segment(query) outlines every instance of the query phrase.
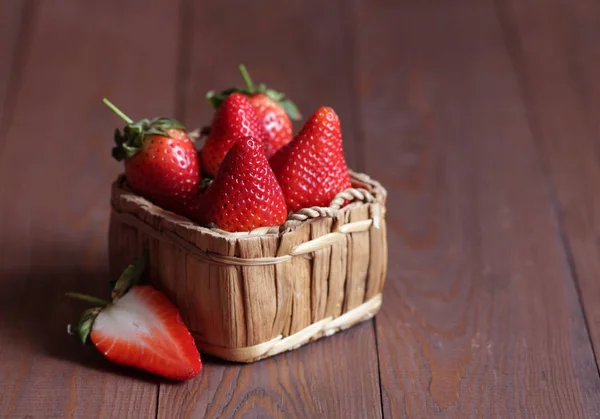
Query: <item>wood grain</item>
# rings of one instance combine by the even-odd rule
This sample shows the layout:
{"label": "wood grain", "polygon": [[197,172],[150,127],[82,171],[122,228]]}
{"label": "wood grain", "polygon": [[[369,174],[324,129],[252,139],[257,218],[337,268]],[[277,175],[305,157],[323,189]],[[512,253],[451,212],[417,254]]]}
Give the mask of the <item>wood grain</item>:
{"label": "wood grain", "polygon": [[356,2],[357,54],[362,123],[366,139],[366,171],[388,188],[388,231],[390,266],[382,311],[376,319],[384,417],[592,417],[598,412],[600,382],[577,294],[544,175],[526,116],[526,111],[492,3],[467,0],[446,3],[414,1],[398,2]]}
{"label": "wood grain", "polygon": [[[304,346],[294,351],[289,352],[248,365],[222,363],[208,357],[203,358],[204,363],[202,377],[183,385],[162,385],[158,411],[160,418],[213,418],[246,417],[319,418],[381,417],[380,399],[373,394],[377,378],[377,364],[367,362],[361,363],[357,360],[369,360],[376,351],[375,343],[372,337],[372,324],[367,322],[328,338]],[[339,377],[336,381],[332,383],[332,377]]]}
{"label": "wood grain", "polygon": [[600,284],[598,280],[600,243],[598,239],[600,232],[600,195],[596,192],[600,183],[598,120],[600,113],[600,92],[597,81],[600,64],[598,52],[600,45],[600,6],[597,2],[583,1],[564,3],[531,1],[525,3],[517,2],[497,3],[498,11],[513,64],[519,75],[520,88],[527,106],[531,129],[542,155],[557,204],[557,213],[561,222],[573,272],[576,276],[596,354],[596,358],[600,360]]}
{"label": "wood grain", "polygon": [[[251,417],[535,417],[596,417],[600,403],[600,384],[590,338],[600,349],[600,286],[597,280],[600,220],[598,147],[600,7],[594,0],[499,0],[327,2],[207,2],[152,0],[142,8],[135,1],[51,2],[30,0],[0,2],[0,417]],[[334,107],[342,119],[347,159],[351,167],[368,173],[388,187],[389,274],[382,311],[376,319],[377,341],[372,321],[283,355],[250,365],[228,364],[206,357],[202,377],[184,384],[159,384],[154,379],[112,366],[65,335],[65,327],[84,307],[61,297],[67,289],[108,296],[107,246],[109,186],[121,167],[110,159],[111,128],[121,123],[100,105],[99,98],[107,95],[133,117],[177,114],[192,128],[208,123],[211,112],[205,102],[204,91],[242,83],[235,67],[243,61],[255,79],[282,89],[297,102],[306,117],[323,103]],[[313,287],[310,312],[297,320],[341,313],[347,257],[341,245],[331,247],[330,285],[325,302],[322,287]],[[294,303],[294,282],[278,276],[275,329],[292,328],[292,318],[277,317],[281,307]],[[234,268],[218,285],[222,294],[242,299],[240,272]],[[245,343],[247,331],[240,327],[240,335],[222,338]],[[369,282],[365,291],[367,299],[377,285]],[[175,250],[158,248],[159,258]],[[317,284],[324,272],[315,272],[313,279]]]}
{"label": "wood grain", "polygon": [[[256,345],[268,341],[277,335],[273,334],[272,326],[276,316],[277,306],[276,291],[275,266],[242,266],[241,269],[244,286],[244,312],[246,320],[247,340],[247,346]],[[274,257],[277,251],[277,237],[259,237],[252,239],[238,241],[240,258]],[[263,249],[263,243],[267,244],[266,249]]]}
{"label": "wood grain", "polygon": [[[283,263],[282,270],[277,272],[278,277],[280,275],[289,280],[291,284],[291,309],[287,321],[284,325],[283,336],[291,335],[309,326],[312,322],[311,317],[310,303],[311,299],[310,288],[312,261],[308,259],[300,257],[296,257],[287,262]],[[289,241],[291,245],[284,248],[293,247],[309,240],[311,231],[310,225],[306,224],[299,227],[292,233],[295,237]],[[288,238],[284,235],[282,242]]]}
{"label": "wood grain", "polygon": [[365,301],[369,300],[377,294],[381,292],[382,286],[387,275],[387,262],[388,258],[385,214],[386,210],[380,203],[370,204],[369,213],[369,217],[374,220],[369,232],[370,238],[370,247],[371,251],[370,256],[365,293]]}
{"label": "wood grain", "polygon": [[[334,243],[331,247],[331,262],[329,278],[329,282],[328,297],[325,315],[327,316],[337,317],[342,313],[345,296],[345,285],[347,273],[347,267],[348,247],[342,242],[338,243]],[[334,226],[337,226],[345,222],[344,216],[342,215],[334,219]]]}
{"label": "wood grain", "polygon": [[[320,320],[326,317],[325,313],[328,293],[329,275],[331,260],[331,247],[327,247],[314,252],[311,282],[311,324]],[[310,238],[315,239],[331,232],[332,219],[327,218],[311,223],[310,228],[311,232]]]}
{"label": "wood grain", "polygon": [[[348,245],[348,275],[346,283],[344,307],[344,311],[348,311],[363,303],[365,300],[366,286],[370,255],[370,231],[364,231],[350,234],[347,239]],[[354,222],[364,220],[369,218],[369,206],[361,206],[352,210],[347,214],[348,222]]]}
{"label": "wood grain", "polygon": [[[297,104],[305,120],[322,105],[332,106],[343,120],[344,150],[350,168],[361,169],[357,165],[360,158],[356,152],[358,134],[354,119],[353,67],[351,22],[348,21],[343,1],[334,1],[324,5],[314,0],[306,2],[287,2],[283,4],[267,0],[256,1],[251,4],[242,0],[229,0],[207,4],[189,1],[186,10],[191,28],[183,31],[190,37],[186,39],[188,68],[181,71],[186,76],[178,90],[182,92],[181,117],[189,127],[209,124],[213,113],[205,98],[206,92],[212,89],[218,90],[244,84],[238,70],[238,64],[245,64],[255,83],[262,82],[282,91]],[[251,28],[247,26],[248,21],[261,22]],[[295,133],[301,126],[303,122],[294,122]]]}
{"label": "wood grain", "polygon": [[19,84],[19,77],[22,67],[24,55],[28,47],[29,35],[31,31],[30,25],[32,18],[33,5],[31,1],[16,2],[12,1],[2,1],[0,5],[0,57],[3,57],[0,61],[0,155],[2,150],[11,113],[6,111],[13,107],[17,92],[16,88]]}
{"label": "wood grain", "polygon": [[[299,106],[305,117],[325,103],[335,108],[345,123],[343,127],[346,154],[351,167],[356,167],[359,160],[355,151],[358,137],[353,117],[352,66],[350,28],[341,2],[255,2],[229,1],[208,3],[190,2],[187,8],[193,24],[189,36],[189,70],[181,70],[188,78],[178,91],[183,92],[182,117],[189,126],[199,126],[210,122],[211,111],[204,98],[206,90],[219,89],[242,83],[236,66],[244,62],[256,82],[263,81],[286,92]],[[381,410],[374,333],[371,321],[354,329],[306,346],[296,351],[246,366],[226,365],[207,359],[201,378],[180,386],[165,384],[160,386],[159,417],[311,417],[381,417]],[[294,289],[305,290],[306,286],[281,277],[281,264],[277,266],[278,313],[295,301],[307,309],[290,319],[280,318],[275,314],[274,329],[282,328],[296,330],[311,322],[310,302],[299,301]],[[246,22],[262,22],[249,28]]]}
{"label": "wood grain", "polygon": [[[23,68],[18,80],[16,100],[11,105],[11,114],[0,159],[0,392],[0,417],[152,417],[156,413],[157,385],[153,379],[111,366],[92,348],[84,348],[66,333],[66,325],[75,321],[83,305],[69,301],[63,296],[65,291],[79,291],[106,297],[109,291],[106,251],[109,209],[109,184],[122,167],[110,158],[113,128],[122,124],[101,105],[101,96],[109,96],[133,117],[173,113],[174,107],[174,93],[178,11],[171,2],[155,0],[141,9],[135,1],[75,2],[35,2],[29,47],[22,51]],[[161,60],[149,59],[158,49],[162,55]],[[148,86],[161,86],[161,92]]]}

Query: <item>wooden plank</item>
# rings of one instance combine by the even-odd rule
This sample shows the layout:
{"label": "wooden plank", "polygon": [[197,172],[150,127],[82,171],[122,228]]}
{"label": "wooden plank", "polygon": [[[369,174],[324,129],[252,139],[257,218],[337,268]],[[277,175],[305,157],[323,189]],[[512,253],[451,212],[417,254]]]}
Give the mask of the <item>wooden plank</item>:
{"label": "wooden plank", "polygon": [[369,361],[377,351],[372,334],[372,324],[368,322],[289,352],[251,364],[244,365],[227,363],[204,356],[202,377],[181,385],[160,385],[159,417],[166,418],[184,417],[211,418],[247,417],[252,418],[276,417],[289,418],[318,418],[381,417],[380,399],[373,396],[374,389],[373,378],[377,381],[377,364]]}
{"label": "wooden plank", "polygon": [[175,108],[175,62],[177,58],[178,13],[171,1],[153,0],[141,9],[136,1],[64,2],[36,2],[30,45],[24,53],[24,64],[5,145],[0,156],[0,401],[0,417],[150,417],[156,415],[157,385],[153,379],[111,366],[92,348],[83,348],[72,338],[66,335],[66,324],[75,321],[83,306],[63,297],[65,291],[79,291],[106,297],[109,291],[106,246],[108,228],[110,183],[122,168],[110,158],[113,127],[122,124],[101,105],[102,95],[110,97],[133,117],[172,113]]}
{"label": "wooden plank", "polygon": [[598,53],[600,46],[600,4],[592,1],[567,2],[563,3],[534,1],[524,2],[498,3],[498,13],[505,32],[509,51],[515,67],[520,75],[520,87],[528,107],[531,128],[542,154],[553,188],[573,271],[576,276],[596,354],[596,358],[600,360],[600,308],[597,303],[600,299],[600,284],[598,280],[600,243],[598,239],[600,220],[600,195],[596,192],[600,183],[600,167],[598,163],[598,116],[600,112],[600,92],[597,81],[600,64]]}
{"label": "wooden plank", "polygon": [[18,2],[12,1],[2,1],[0,5],[0,117],[0,150],[2,149],[3,139],[5,135],[6,131],[5,127],[8,121],[8,115],[5,116],[5,109],[10,109],[16,94],[16,85],[18,81],[19,71],[22,64],[23,51],[27,48],[27,42],[30,29],[31,12],[32,6],[31,2],[25,1]]}
{"label": "wooden plank", "polygon": [[544,175],[526,116],[526,112],[492,3],[469,0],[450,2],[392,1],[356,2],[357,52],[362,125],[366,135],[366,171],[389,189],[388,209],[389,270],[382,310],[376,319],[384,417],[594,417],[600,404],[600,382],[585,324]]}
{"label": "wooden plank", "polygon": [[[339,113],[342,120],[346,153],[350,166],[359,167],[357,131],[354,121],[354,105],[350,28],[342,2],[254,2],[229,1],[225,2],[189,2],[186,14],[193,27],[183,30],[189,40],[189,69],[181,69],[187,78],[179,88],[183,101],[181,113],[188,124],[210,124],[211,110],[203,97],[207,91],[242,83],[236,66],[244,62],[256,82],[263,81],[286,92],[299,106],[306,118],[321,105],[330,105]],[[164,418],[185,416],[200,417],[337,417],[381,417],[381,408],[374,331],[372,321],[306,346],[295,351],[248,365],[225,364],[206,357],[202,377],[182,385],[161,384],[158,416]]]}

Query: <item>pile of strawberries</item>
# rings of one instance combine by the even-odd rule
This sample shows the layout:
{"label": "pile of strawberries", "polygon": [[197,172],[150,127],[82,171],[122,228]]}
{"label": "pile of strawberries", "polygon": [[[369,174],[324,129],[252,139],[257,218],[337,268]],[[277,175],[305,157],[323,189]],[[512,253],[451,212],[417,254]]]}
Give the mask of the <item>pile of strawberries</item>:
{"label": "pile of strawberries", "polygon": [[119,161],[124,160],[126,180],[132,190],[165,209],[187,216],[202,226],[215,227],[232,232],[249,231],[259,227],[282,225],[290,212],[313,206],[328,206],[335,195],[351,186],[350,179],[343,152],[340,122],[334,110],[328,107],[321,107],[307,120],[301,130],[293,137],[291,119],[299,119],[300,115],[295,105],[282,94],[268,88],[263,84],[254,85],[243,65],[240,69],[247,86],[226,89],[219,93],[209,92],[206,97],[216,109],[210,126],[202,130],[207,137],[203,148],[198,152],[191,137],[182,124],[169,118],[144,119],[135,123],[105,99],[105,103],[128,123],[121,132],[116,130],[113,156]]}
{"label": "pile of strawberries", "polygon": [[[211,125],[202,131],[207,137],[203,150],[197,151],[194,141],[181,123],[169,118],[143,119],[135,123],[105,98],[105,103],[127,123],[122,132],[116,129],[113,156],[124,163],[126,179],[132,190],[164,208],[189,217],[204,226],[216,226],[227,231],[249,231],[258,227],[282,225],[289,213],[310,206],[327,206],[336,194],[352,186],[343,153],[340,120],[332,108],[321,107],[308,119],[298,134],[292,138],[292,120],[301,118],[295,106],[284,95],[262,85],[253,85],[244,67],[239,66],[248,86],[207,93],[208,101],[216,108]],[[200,355],[191,334],[182,321],[178,310],[166,296],[151,286],[137,284],[147,265],[147,253],[126,269],[115,285],[109,301],[76,293],[68,295],[95,305],[83,313],[73,333],[84,343],[91,343],[109,360],[118,364],[139,369],[174,380],[185,380],[197,376],[202,368]]]}

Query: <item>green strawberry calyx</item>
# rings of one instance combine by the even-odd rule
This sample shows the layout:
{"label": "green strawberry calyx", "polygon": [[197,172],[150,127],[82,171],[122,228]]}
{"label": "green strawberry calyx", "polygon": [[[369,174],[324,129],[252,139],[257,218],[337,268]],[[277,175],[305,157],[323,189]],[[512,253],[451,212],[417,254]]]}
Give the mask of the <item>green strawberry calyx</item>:
{"label": "green strawberry calyx", "polygon": [[201,181],[199,185],[199,189],[202,191],[206,190],[210,185],[213,181],[215,179],[213,179],[209,177],[204,177]]}
{"label": "green strawberry calyx", "polygon": [[153,135],[157,135],[169,137],[168,130],[173,129],[177,129],[186,130],[183,125],[174,119],[163,117],[158,117],[151,120],[147,119],[143,119],[135,122],[112,103],[108,99],[104,98],[103,103],[113,111],[117,115],[127,123],[122,132],[118,129],[115,130],[114,138],[115,144],[112,150],[112,155],[118,162],[131,157],[137,153],[143,146],[146,136]]}
{"label": "green strawberry calyx", "polygon": [[243,78],[246,83],[246,87],[235,87],[226,89],[218,93],[211,91],[207,93],[206,97],[209,102],[215,109],[219,107],[227,97],[233,93],[239,93],[247,95],[264,94],[276,102],[281,106],[291,119],[296,120],[300,119],[301,115],[296,105],[284,95],[285,94],[269,88],[263,83],[255,85],[244,65],[240,65],[239,70]]}
{"label": "green strawberry calyx", "polygon": [[76,334],[83,344],[88,343],[93,324],[96,318],[101,311],[112,303],[124,296],[129,290],[139,282],[148,264],[148,252],[146,248],[140,257],[131,265],[126,268],[115,283],[111,293],[111,301],[106,301],[99,298],[83,294],[70,292],[66,293],[66,296],[93,304],[97,307],[86,309],[79,318],[75,331],[73,331],[71,325],[68,325],[67,330],[69,334]]}

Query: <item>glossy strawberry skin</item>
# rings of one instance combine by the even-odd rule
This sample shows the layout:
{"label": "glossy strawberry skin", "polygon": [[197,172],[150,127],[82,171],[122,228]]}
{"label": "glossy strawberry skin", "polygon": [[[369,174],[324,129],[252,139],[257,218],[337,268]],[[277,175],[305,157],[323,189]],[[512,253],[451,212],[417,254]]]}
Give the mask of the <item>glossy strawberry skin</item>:
{"label": "glossy strawberry skin", "polygon": [[289,211],[297,211],[303,208],[314,206],[327,207],[338,193],[351,187],[350,177],[343,153],[341,129],[339,119],[334,110],[328,107],[321,107],[312,115],[292,141],[281,149],[270,159],[270,163],[284,194]]}
{"label": "glossy strawberry skin", "polygon": [[284,109],[275,101],[264,94],[255,94],[248,97],[251,102],[262,125],[266,135],[265,144],[265,151],[268,159],[275,154],[275,152],[292,140],[292,124],[290,118]]}
{"label": "glossy strawberry skin", "polygon": [[102,310],[95,318],[90,336],[92,342],[107,359],[117,364],[136,368],[174,380],[185,380],[195,377],[202,369],[201,359],[192,336],[182,321],[178,310],[165,295],[150,286],[134,286],[125,295]]}
{"label": "glossy strawberry skin", "polygon": [[221,229],[232,232],[250,231],[260,227],[280,225],[285,222],[287,215],[285,200],[280,187],[269,165],[264,152],[263,143],[251,137],[245,137],[236,141],[224,160],[215,178],[203,195],[199,197],[195,213],[192,217],[202,225],[215,224]]}
{"label": "glossy strawberry skin", "polygon": [[168,137],[157,135],[149,135],[145,137],[142,147],[137,153],[125,160],[125,173],[127,181],[132,190],[167,210],[179,211],[186,202],[197,193],[201,178],[199,158],[194,144],[185,131],[180,129],[171,129],[167,131]]}
{"label": "glossy strawberry skin", "polygon": [[227,97],[215,112],[211,126],[211,129],[201,153],[202,166],[205,173],[210,177],[215,177],[219,168],[225,157],[237,139],[244,137],[252,136],[263,145],[265,134],[256,114],[256,112],[252,104],[244,94],[234,93]]}

